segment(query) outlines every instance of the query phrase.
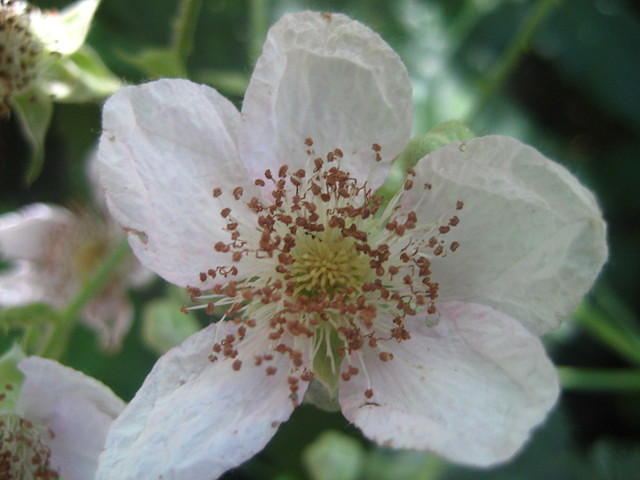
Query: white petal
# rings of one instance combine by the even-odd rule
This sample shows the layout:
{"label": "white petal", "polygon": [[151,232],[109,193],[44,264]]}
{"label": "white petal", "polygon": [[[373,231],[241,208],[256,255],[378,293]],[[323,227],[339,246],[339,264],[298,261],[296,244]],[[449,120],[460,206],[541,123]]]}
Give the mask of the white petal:
{"label": "white petal", "polygon": [[24,305],[30,303],[43,301],[48,303],[52,300],[49,289],[42,282],[42,273],[33,268],[31,262],[19,261],[8,271],[3,271],[0,275],[0,305],[3,307],[11,307]]}
{"label": "white petal", "polygon": [[21,415],[26,419],[46,425],[56,436],[47,442],[52,452],[52,465],[65,480],[85,480],[93,477],[97,466],[98,456],[102,450],[108,429],[111,423],[124,407],[124,403],[107,387],[96,380],[70,368],[61,365],[53,361],[36,357],[30,357],[20,362],[19,367],[25,376],[18,405]]}
{"label": "white petal", "polygon": [[[211,88],[182,80],[162,80],[138,86],[122,88],[106,102],[103,113],[103,132],[99,146],[100,177],[111,213],[129,235],[130,245],[143,264],[169,281],[181,285],[199,285],[198,274],[218,265],[230,263],[228,255],[217,254],[212,247],[218,241],[229,242],[229,232],[224,231],[227,222],[219,215],[223,207],[230,206],[234,215],[239,215],[243,203],[230,201],[230,189],[245,182],[248,174],[239,161],[236,150],[236,132],[241,117],[234,106]],[[213,187],[228,188],[227,193],[217,199],[212,196]]]}
{"label": "white petal", "polygon": [[[419,224],[441,220],[445,222],[455,214],[460,218],[460,224],[442,237],[448,246],[453,240],[460,243],[459,249],[443,258],[435,258],[432,262],[433,280],[440,284],[440,300],[445,301],[456,300],[487,304],[521,321],[534,333],[541,334],[556,327],[568,316],[592,285],[607,257],[606,228],[595,199],[565,168],[547,159],[536,150],[508,137],[492,136],[474,139],[463,144],[451,144],[423,158],[417,165],[416,187],[409,191],[403,202],[417,212]],[[456,210],[456,200],[464,201],[464,209]],[[432,184],[431,191],[421,188],[425,182]]]}
{"label": "white petal", "polygon": [[101,0],[80,0],[67,7],[60,12],[55,11],[45,12],[34,11],[31,16],[31,28],[44,44],[47,50],[64,55],[70,55],[80,48],[84,42],[90,27],[95,12]]}
{"label": "white petal", "polygon": [[11,259],[37,260],[43,256],[50,236],[59,228],[69,224],[74,221],[73,215],[64,208],[55,206],[36,203],[27,206],[15,212],[0,215],[0,256]]}
{"label": "white petal", "polygon": [[264,365],[256,368],[253,363],[253,353],[264,353],[267,337],[263,330],[250,330],[247,336],[238,346],[239,357],[243,362],[240,371],[233,371],[230,360],[219,360],[213,363],[208,360],[212,345],[237,329],[232,323],[227,322],[212,325],[188,338],[184,343],[168,352],[158,362],[133,400],[114,424],[107,440],[106,449],[101,457],[97,480],[131,480],[143,478],[162,478],[166,480],[207,480],[216,478],[227,470],[240,464],[263,448],[276,431],[279,424],[287,420],[293,409],[287,383],[289,360],[277,354],[272,364],[278,369],[275,375],[267,376]]}
{"label": "white petal", "polygon": [[[317,11],[284,15],[270,30],[245,95],[242,111],[245,120],[240,142],[242,160],[257,174],[261,175],[266,168],[276,169],[284,163],[293,168],[304,168],[310,157],[304,152],[309,148],[304,143],[306,138],[313,138],[315,152],[322,156],[336,148],[342,149],[346,157],[343,166],[362,181],[368,178],[372,187],[382,184],[388,168],[388,163],[402,150],[409,138],[412,123],[411,88],[406,70],[400,59],[381,37],[363,25],[340,14],[322,14]],[[383,161],[377,165],[371,148],[374,143],[381,145]]]}
{"label": "white petal", "polygon": [[441,319],[436,327],[426,327],[424,321],[408,327],[412,339],[399,343],[382,344],[394,354],[394,359],[384,363],[377,358],[377,352],[368,348],[363,354],[374,394],[370,400],[365,399],[364,392],[369,386],[364,375],[360,374],[340,384],[340,402],[345,416],[362,430],[366,436],[379,443],[397,448],[407,448],[434,451],[453,461],[466,464],[487,466],[510,458],[528,438],[531,428],[541,422],[556,400],[558,393],[557,376],[538,339],[512,318],[481,305],[452,302],[440,305]]}

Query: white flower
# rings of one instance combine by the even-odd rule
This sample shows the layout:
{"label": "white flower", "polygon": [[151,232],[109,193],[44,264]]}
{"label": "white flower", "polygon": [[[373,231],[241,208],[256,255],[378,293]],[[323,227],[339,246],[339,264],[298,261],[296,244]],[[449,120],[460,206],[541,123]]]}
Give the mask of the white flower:
{"label": "white flower", "polygon": [[32,87],[39,89],[46,93],[62,97],[70,93],[68,87],[52,78],[47,78],[47,70],[51,64],[55,63],[79,50],[84,43],[93,16],[100,0],[81,0],[66,8],[62,12],[52,11],[43,12],[22,0],[0,0],[0,43],[2,50],[0,57],[0,117],[9,111],[6,105],[11,97]]}
{"label": "white flower", "polygon": [[[108,429],[114,419],[124,407],[124,403],[103,384],[77,371],[50,360],[37,357],[29,357],[19,362],[18,367],[25,376],[21,387],[10,384],[0,386],[0,477],[4,479],[29,480],[43,479],[86,480],[93,478]],[[8,409],[5,404],[9,396],[17,388],[21,388],[17,402]]]}
{"label": "white flower", "polygon": [[[44,302],[60,308],[64,307],[91,277],[95,269],[117,244],[122,234],[114,224],[107,222],[95,213],[85,210],[75,214],[59,206],[40,204],[30,204],[19,211],[0,215],[0,257],[14,262],[11,269],[0,273],[0,306],[7,307],[19,306],[35,302]],[[132,259],[123,264],[112,276],[106,287],[93,298],[82,311],[82,321],[98,333],[103,349],[117,349],[128,330],[133,316],[132,306],[127,296],[127,287],[139,285],[148,279],[147,271]]]}
{"label": "white flower", "polygon": [[589,288],[606,258],[605,227],[593,197],[562,167],[514,139],[492,136],[447,146],[420,160],[400,193],[382,210],[373,194],[409,138],[411,126],[411,89],[402,61],[376,33],[344,16],[308,12],[284,16],[270,31],[245,96],[242,113],[212,89],[181,80],[167,80],[122,89],[105,104],[99,156],[102,180],[111,213],[130,234],[130,243],[141,262],[171,282],[189,287],[194,299],[210,312],[226,307],[225,321],[210,325],[161,358],[109,434],[96,478],[103,480],[149,478],[210,480],[260,451],[306,393],[310,379],[336,394],[344,415],[374,441],[392,447],[431,450],[457,462],[486,466],[512,457],[555,402],[558,392],[557,377],[537,336],[559,325]]}

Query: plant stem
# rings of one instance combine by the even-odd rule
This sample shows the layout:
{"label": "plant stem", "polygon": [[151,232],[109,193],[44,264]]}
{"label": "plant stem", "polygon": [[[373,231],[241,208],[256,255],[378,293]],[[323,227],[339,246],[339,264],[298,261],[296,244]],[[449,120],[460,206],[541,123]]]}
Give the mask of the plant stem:
{"label": "plant stem", "polygon": [[249,56],[250,65],[254,66],[261,52],[262,45],[266,36],[267,26],[267,5],[266,0],[251,0],[250,7],[250,33]]}
{"label": "plant stem", "polygon": [[129,255],[129,247],[126,239],[122,239],[98,267],[93,275],[73,299],[61,313],[60,320],[56,325],[48,343],[44,349],[43,356],[50,358],[58,359],[65,353],[69,338],[77,318],[81,311],[91,299],[105,287],[111,276],[118,267]]}
{"label": "plant stem", "polygon": [[567,390],[613,392],[640,392],[640,370],[612,369],[585,369],[565,366],[557,367],[563,389]]}
{"label": "plant stem", "polygon": [[182,63],[186,71],[186,62],[193,50],[194,38],[198,18],[201,8],[202,0],[181,0],[176,18],[174,22],[172,39],[171,44],[171,48]]}
{"label": "plant stem", "polygon": [[476,117],[480,110],[486,105],[488,101],[504,83],[509,76],[516,67],[521,56],[529,46],[534,35],[553,8],[563,0],[538,0],[531,8],[519,29],[514,39],[509,47],[493,66],[491,70],[492,74],[481,84],[478,98],[468,115],[470,120]]}
{"label": "plant stem", "polygon": [[592,307],[587,307],[581,304],[574,313],[574,316],[586,330],[631,362],[640,365],[640,342],[634,337],[623,331],[612,321],[609,318]]}

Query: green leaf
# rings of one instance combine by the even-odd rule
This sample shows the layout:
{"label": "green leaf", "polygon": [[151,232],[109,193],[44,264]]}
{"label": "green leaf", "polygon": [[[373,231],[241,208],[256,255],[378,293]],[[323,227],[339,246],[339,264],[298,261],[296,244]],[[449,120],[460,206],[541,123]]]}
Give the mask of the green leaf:
{"label": "green leaf", "polygon": [[0,357],[0,414],[13,413],[19,396],[21,386],[24,376],[17,367],[18,362],[27,356],[24,353],[18,345],[14,344],[11,348]]}
{"label": "green leaf", "polygon": [[205,69],[195,73],[193,78],[200,83],[205,83],[212,86],[221,92],[230,96],[243,96],[249,82],[249,79],[247,75],[238,71],[232,71]]}
{"label": "green leaf", "polygon": [[186,78],[187,74],[182,61],[175,51],[167,48],[150,48],[133,55],[123,52],[118,52],[121,58],[147,75],[156,78]]}
{"label": "green leaf", "polygon": [[407,173],[407,169],[416,165],[418,161],[428,154],[448,144],[455,142],[468,140],[474,137],[472,131],[462,123],[456,120],[452,120],[439,124],[424,134],[415,137],[409,141],[405,149],[397,158],[394,162],[385,183],[379,188],[376,194],[386,199],[390,198],[401,188]]}
{"label": "green leaf", "polygon": [[41,171],[44,160],[44,145],[47,131],[51,120],[53,109],[53,105],[50,97],[38,91],[32,89],[11,97],[11,102],[14,111],[17,115],[20,124],[24,134],[31,148],[29,163],[26,176],[26,180],[28,184],[33,183],[38,177]]}
{"label": "green leaf", "polygon": [[334,431],[325,431],[317,440],[307,447],[303,453],[303,462],[312,480],[355,480],[359,475],[363,467],[365,456],[364,450],[358,441],[344,434]]}
{"label": "green leaf", "polygon": [[29,305],[0,309],[0,326],[7,328],[20,328],[37,327],[53,323],[57,323],[60,319],[60,313],[49,305],[42,303],[33,303]]}
{"label": "green leaf", "polygon": [[119,89],[122,85],[121,81],[108,69],[99,56],[91,47],[85,45],[73,54],[54,63],[45,71],[39,82],[40,88],[60,102],[81,103],[99,100]]}
{"label": "green leaf", "polygon": [[164,353],[171,348],[179,344],[188,337],[200,330],[200,326],[196,318],[192,315],[187,315],[180,311],[181,305],[171,300],[162,299],[149,302],[146,306],[143,315],[142,335],[144,343],[152,350],[160,355]]}

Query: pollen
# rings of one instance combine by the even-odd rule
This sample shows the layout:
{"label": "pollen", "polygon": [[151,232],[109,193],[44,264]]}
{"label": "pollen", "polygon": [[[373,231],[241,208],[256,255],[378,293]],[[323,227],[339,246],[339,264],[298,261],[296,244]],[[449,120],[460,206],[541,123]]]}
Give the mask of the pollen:
{"label": "pollen", "polygon": [[43,426],[35,424],[14,414],[0,414],[0,478],[8,480],[57,480],[61,477],[51,466],[51,451],[46,443],[54,438],[54,433],[50,430]]}
{"label": "pollen", "polygon": [[[288,357],[291,398],[294,403],[298,401],[297,392],[301,383],[317,379],[327,386],[340,380],[346,382],[361,374],[367,379],[366,399],[374,395],[362,354],[363,349],[375,350],[374,358],[383,363],[393,362],[390,345],[410,340],[411,335],[406,323],[418,316],[429,324],[437,323],[440,284],[432,277],[431,261],[441,261],[461,247],[454,234],[462,219],[463,201],[457,201],[435,221],[424,224],[418,212],[405,208],[401,199],[416,187],[416,171],[408,171],[410,177],[386,206],[365,181],[359,180],[343,165],[349,156],[337,147],[321,155],[315,151],[313,138],[307,137],[301,143],[307,156],[306,169],[284,165],[265,171],[261,178],[251,178],[247,186],[215,187],[216,198],[224,199],[217,208],[229,240],[212,239],[211,250],[227,256],[228,262],[194,274],[194,281],[202,284],[214,280],[211,290],[190,286],[189,293],[195,304],[186,310],[203,309],[208,313],[223,312],[223,319],[237,324],[236,332],[214,342],[210,361],[228,360],[233,370],[260,367],[268,377],[282,370],[274,365],[279,356]],[[243,354],[243,341],[255,331],[260,331],[268,350]],[[383,147],[375,142],[371,149],[371,162],[381,161]]]}
{"label": "pollen", "polygon": [[8,115],[9,110],[7,103],[12,96],[25,90],[31,85],[36,76],[38,66],[43,48],[40,41],[30,31],[30,8],[25,2],[18,0],[0,0],[0,117]]}
{"label": "pollen", "polygon": [[312,297],[325,294],[330,298],[340,292],[352,291],[356,293],[361,291],[364,283],[370,278],[372,273],[367,256],[358,252],[354,241],[350,238],[345,238],[333,229],[329,229],[317,235],[300,234],[296,236],[296,245],[292,252],[293,263],[290,269],[291,278],[295,283],[294,296],[303,293]]}

